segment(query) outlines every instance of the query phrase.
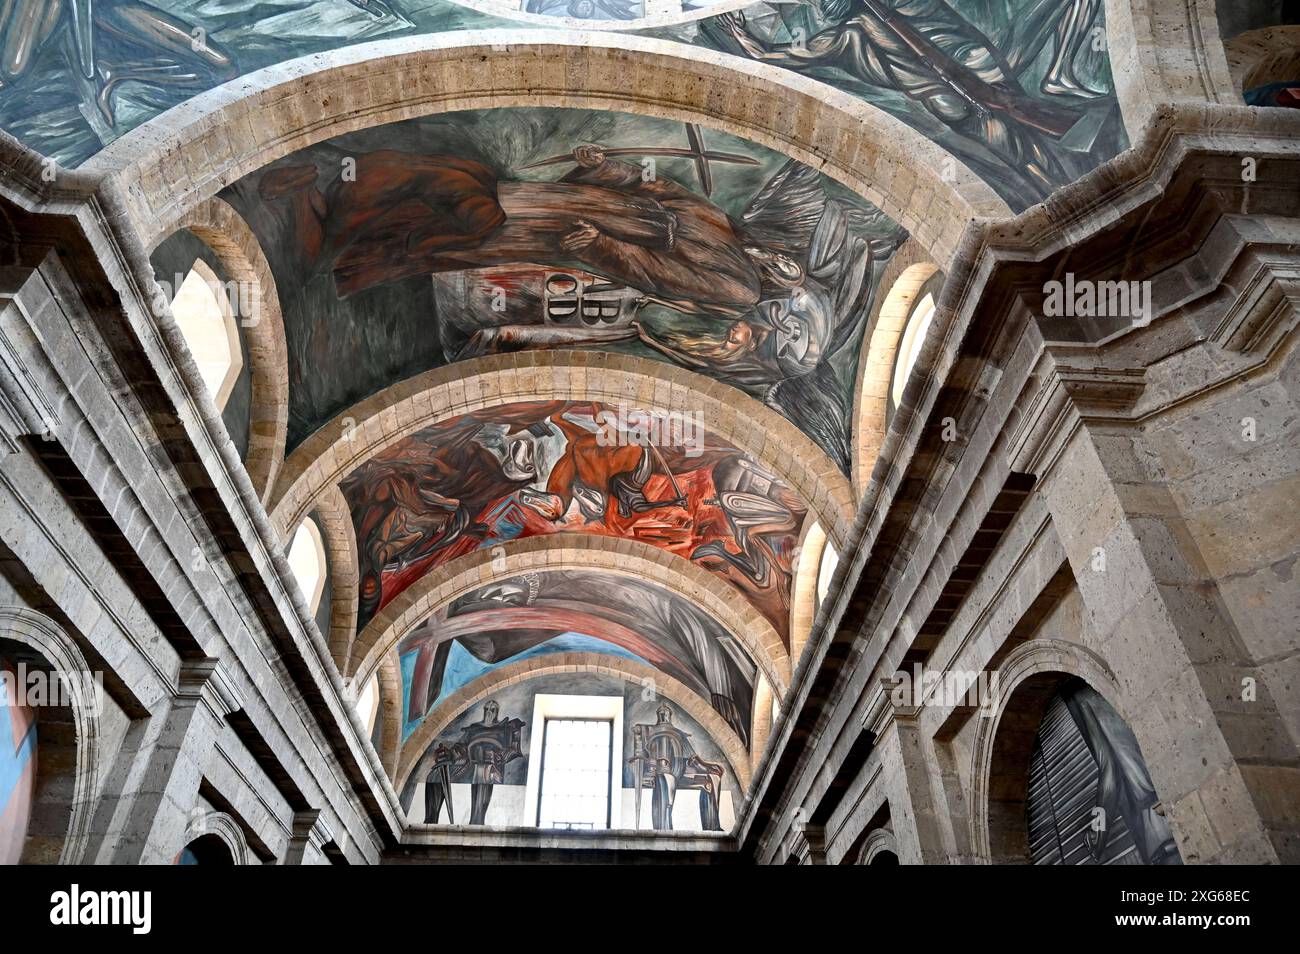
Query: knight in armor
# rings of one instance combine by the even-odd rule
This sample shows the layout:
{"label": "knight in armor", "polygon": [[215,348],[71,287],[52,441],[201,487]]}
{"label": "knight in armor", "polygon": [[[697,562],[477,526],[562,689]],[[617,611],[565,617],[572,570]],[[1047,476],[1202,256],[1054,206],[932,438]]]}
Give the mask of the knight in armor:
{"label": "knight in armor", "polygon": [[777,587],[780,592],[787,590],[792,571],[789,554],[784,551],[783,540],[799,527],[799,499],[773,475],[747,459],[738,456],[715,467],[714,477],[717,499],[712,501],[725,513],[738,552],[733,552],[721,539],[696,547],[692,555],[695,560],[721,561],[734,567],[760,587],[768,587],[776,577],[787,582],[787,587]]}
{"label": "knight in armor", "polygon": [[453,745],[452,751],[458,773],[463,778],[467,773],[471,788],[471,825],[484,825],[494,786],[505,782],[505,767],[513,760],[522,757],[522,734],[525,723],[518,718],[499,719],[499,703],[489,699],[483,706],[483,720],[465,727],[460,741]]}
{"label": "knight in armor", "polygon": [[634,755],[628,761],[633,767],[637,827],[640,828],[641,792],[647,787],[652,789],[652,824],[654,829],[662,831],[673,830],[672,813],[678,790],[699,790],[701,829],[708,831],[722,831],[719,804],[723,771],[721,764],[700,759],[690,741],[690,734],[672,724],[672,708],[664,702],[657,708],[657,723],[636,725],[633,729]]}

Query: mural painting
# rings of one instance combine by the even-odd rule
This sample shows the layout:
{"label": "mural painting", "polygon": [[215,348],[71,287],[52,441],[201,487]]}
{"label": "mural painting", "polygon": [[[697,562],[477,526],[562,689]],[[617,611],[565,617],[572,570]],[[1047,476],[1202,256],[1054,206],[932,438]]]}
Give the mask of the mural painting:
{"label": "mural painting", "polygon": [[[665,361],[736,387],[779,412],[811,437],[847,474],[850,464],[852,396],[869,307],[882,271],[907,234],[879,211],[811,169],[746,141],[697,127],[654,118],[568,109],[502,109],[451,114],[357,133],[306,149],[244,179],[224,194],[253,227],[273,266],[285,316],[291,359],[290,446],[383,384],[445,363],[510,351],[560,348],[611,351]],[[315,374],[325,364],[337,374]]]}
{"label": "mural painting", "polygon": [[601,405],[566,402],[537,402],[502,406],[456,417],[407,437],[367,461],[342,482],[356,534],[360,578],[359,629],[400,592],[430,570],[458,556],[513,539],[569,531],[640,540],[687,558],[729,582],[770,620],[779,633],[786,634],[791,585],[791,562],[806,508],[791,490],[747,455],[709,434],[691,446],[661,446],[607,440]]}
{"label": "mural painting", "polygon": [[995,188],[1015,211],[1028,207],[1122,150],[1127,142],[1110,80],[1102,0],[810,0],[799,4],[765,3],[663,31],[713,48],[807,74],[866,99],[945,147]]}
{"label": "mural painting", "polygon": [[[689,733],[673,723],[674,709],[668,703],[661,703],[656,710],[656,720],[652,723],[640,723],[633,726],[633,751],[628,761],[632,768],[633,789],[638,795],[647,788],[652,791],[652,825],[655,830],[673,830],[673,807],[680,792],[698,791],[702,831],[722,831],[718,811],[718,801],[724,770],[720,763],[704,760],[697,754]],[[635,801],[635,828],[641,829],[641,799]]]}
{"label": "mural painting", "polygon": [[77,165],[126,132],[188,98],[257,69],[298,57],[357,43],[429,33],[517,25],[517,21],[498,18],[446,0],[165,0],[13,0],[0,8],[0,126],[34,149],[67,165]]}
{"label": "mural painting", "polygon": [[741,644],[714,619],[677,594],[641,579],[591,571],[554,570],[523,574],[476,589],[437,611],[398,645],[404,681],[404,723],[407,737],[442,699],[499,666],[553,653],[592,652],[621,656],[655,668],[681,682],[714,707],[744,743],[748,744],[756,667]]}
{"label": "mural painting", "polygon": [[[564,26],[564,21],[591,19],[631,29],[653,21],[652,35],[716,49],[813,76],[889,112],[954,152],[1019,210],[1119,152],[1126,144],[1111,86],[1102,0],[805,0],[789,3],[758,3],[710,18],[702,0],[647,4],[645,0],[254,0],[169,0],[165,7],[140,0],[16,0],[0,10],[0,126],[33,148],[75,166],[126,131],[191,96],[264,66],[357,43],[474,29]],[[1233,14],[1245,24],[1279,16],[1268,3],[1249,15]]]}
{"label": "mural painting", "polygon": [[20,703],[19,699],[11,696],[11,688],[21,685],[15,666],[0,658],[0,865],[17,864],[21,858],[32,808],[36,781],[36,752],[37,736],[35,715],[31,708]]}
{"label": "mural painting", "polygon": [[455,824],[454,811],[451,799],[453,781],[470,783],[471,789],[471,809],[469,824],[484,825],[494,786],[505,782],[507,765],[523,757],[522,738],[525,722],[517,718],[500,718],[500,706],[495,700],[489,700],[482,706],[482,719],[462,727],[460,739],[449,744],[440,742],[433,747],[432,764],[425,788],[427,820],[437,823],[445,804],[449,823]]}
{"label": "mural painting", "polygon": [[612,701],[621,714],[622,733],[617,733],[611,758],[617,811],[611,812],[615,827],[666,830],[722,831],[731,828],[740,797],[733,772],[717,743],[679,704],[660,698],[640,684],[612,675],[551,673],[500,687],[453,718],[423,751],[401,789],[401,803],[411,821],[435,824],[537,825],[541,778],[536,764],[544,738],[543,725],[534,723],[538,695],[575,699]]}
{"label": "mural painting", "polygon": [[1052,700],[1043,719],[1031,758],[1027,808],[1031,855],[1035,864],[1082,864],[1179,865],[1182,861],[1158,795],[1132,731],[1106,699],[1080,679],[1069,679]]}

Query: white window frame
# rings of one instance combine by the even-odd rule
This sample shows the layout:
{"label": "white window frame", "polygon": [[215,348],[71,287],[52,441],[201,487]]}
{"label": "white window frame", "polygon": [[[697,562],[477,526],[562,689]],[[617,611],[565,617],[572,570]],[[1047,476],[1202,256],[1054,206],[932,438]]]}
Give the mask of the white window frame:
{"label": "white window frame", "polygon": [[937,301],[932,290],[920,296],[909,313],[896,354],[890,390],[891,409],[897,408],[917,360],[937,308]]}
{"label": "white window frame", "polygon": [[528,772],[525,799],[527,825],[537,827],[545,724],[547,719],[580,719],[612,721],[611,756],[611,780],[609,812],[609,829],[614,830],[621,828],[621,815],[623,783],[623,744],[624,700],[622,696],[540,694],[535,695],[529,742]]}

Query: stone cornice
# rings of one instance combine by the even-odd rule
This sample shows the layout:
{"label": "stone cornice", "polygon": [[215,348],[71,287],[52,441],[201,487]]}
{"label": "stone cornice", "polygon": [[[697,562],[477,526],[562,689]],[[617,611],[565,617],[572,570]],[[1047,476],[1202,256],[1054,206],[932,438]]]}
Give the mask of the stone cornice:
{"label": "stone cornice", "polygon": [[[1198,198],[1206,214],[1195,223],[1202,235],[1151,231],[1147,240],[1166,244],[1154,267],[1173,267],[1179,241],[1199,243],[1218,220],[1236,214],[1244,205],[1258,215],[1285,214],[1300,196],[1300,112],[1224,106],[1182,105],[1156,108],[1137,145],[1009,222],[971,224],[952,265],[915,375],[883,441],[880,456],[857,515],[840,566],[860,565],[882,537],[891,540],[890,563],[917,559],[918,555],[892,541],[906,538],[915,511],[896,506],[903,491],[911,504],[939,493],[930,483],[951,476],[936,422],[951,418],[967,430],[980,424],[965,412],[979,409],[972,368],[1005,358],[1016,342],[1038,341],[1038,367],[1021,388],[1007,438],[1014,438],[1013,470],[1038,474],[1054,460],[1065,437],[1085,418],[1126,426],[1152,410],[1151,368],[1129,359],[1178,319],[1132,328],[1105,341],[1048,346],[1039,332],[1026,293],[1041,288],[1061,257],[1070,255],[1092,267],[1106,260],[1093,252],[1144,227],[1156,207],[1175,217]],[[772,776],[793,777],[818,758],[816,750],[838,737],[837,727],[825,725],[824,699],[838,699],[849,651],[840,646],[857,635],[840,631],[840,615],[853,594],[848,591],[818,614],[807,655],[810,662],[795,675],[782,723],[756,776],[755,796],[738,829],[743,844],[771,839],[767,827],[788,825],[799,802]],[[1235,323],[1269,331],[1244,337],[1252,341],[1277,340],[1278,317],[1270,310],[1256,320]],[[1189,325],[1158,346],[1157,354],[1171,353],[1200,339]],[[1255,158],[1256,181],[1242,180],[1242,156]],[[1258,234],[1235,248],[1262,241]],[[1195,387],[1214,386],[1201,378]],[[931,537],[944,531],[930,526]]]}

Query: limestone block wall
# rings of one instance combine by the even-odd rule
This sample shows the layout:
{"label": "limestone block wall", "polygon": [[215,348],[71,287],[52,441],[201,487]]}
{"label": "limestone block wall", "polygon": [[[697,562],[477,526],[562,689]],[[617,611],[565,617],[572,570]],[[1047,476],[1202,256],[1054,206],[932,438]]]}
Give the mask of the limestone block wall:
{"label": "limestone block wall", "polygon": [[[1295,121],[1282,111],[1168,110],[1141,145],[1005,232],[989,231],[968,245],[975,267],[957,261],[914,381],[888,431],[853,532],[846,589],[819,614],[812,638],[812,665],[790,687],[795,709],[757,780],[755,802],[773,814],[740,834],[761,861],[853,864],[887,840],[904,863],[1024,862],[1028,858],[1025,792],[1030,748],[1047,700],[1068,675],[1082,678],[1108,701],[1134,733],[1184,862],[1294,862],[1300,842],[1300,754],[1293,668],[1300,645],[1291,572],[1297,536],[1294,353],[1300,321],[1294,289],[1300,215],[1294,150],[1273,137]],[[1075,270],[1083,281],[1118,276],[1150,283],[1151,312],[1135,321],[1048,320],[1039,288]],[[980,701],[896,695],[894,681],[918,663],[937,671],[997,677]],[[1269,172],[1248,182],[1239,175],[1244,155]],[[1140,184],[1140,169],[1161,169],[1155,189]]]}
{"label": "limestone block wall", "polygon": [[176,369],[161,336],[178,334],[169,317],[146,310],[147,263],[139,246],[124,245],[84,201],[75,213],[41,212],[11,177],[2,202],[23,239],[0,274],[0,512],[0,600],[4,639],[27,648],[35,661],[102,686],[102,702],[79,698],[66,725],[51,711],[48,739],[66,738],[63,763],[46,773],[50,851],[43,859],[103,863],[173,863],[200,816],[219,814],[218,826],[250,862],[301,863],[304,859],[373,861],[398,838],[400,812],[376,756],[361,736],[314,623],[287,581],[288,569],[234,448],[212,441],[223,430],[192,365]]}

